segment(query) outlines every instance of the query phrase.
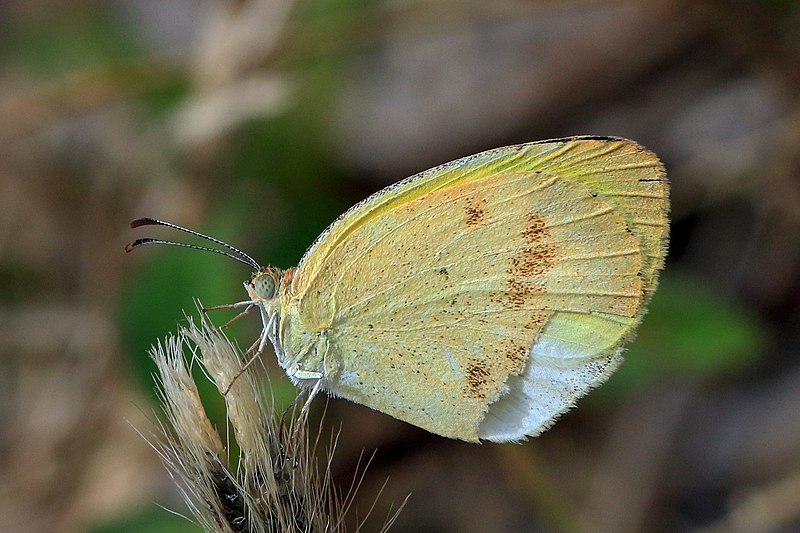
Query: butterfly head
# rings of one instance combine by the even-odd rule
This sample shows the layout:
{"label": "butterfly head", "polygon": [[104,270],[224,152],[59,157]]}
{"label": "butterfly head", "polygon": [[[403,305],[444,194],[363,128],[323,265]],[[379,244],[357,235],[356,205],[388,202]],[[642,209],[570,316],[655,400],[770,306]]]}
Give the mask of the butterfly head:
{"label": "butterfly head", "polygon": [[283,273],[281,269],[270,266],[262,267],[252,275],[251,279],[244,283],[245,288],[252,301],[263,303],[271,303],[279,295]]}

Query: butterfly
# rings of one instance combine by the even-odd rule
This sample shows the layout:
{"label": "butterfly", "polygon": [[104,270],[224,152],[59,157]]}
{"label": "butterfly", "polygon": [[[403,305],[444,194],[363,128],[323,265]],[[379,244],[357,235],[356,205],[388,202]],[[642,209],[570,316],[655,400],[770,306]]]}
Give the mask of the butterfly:
{"label": "butterfly", "polygon": [[[258,308],[263,325],[257,351],[271,341],[281,367],[296,385],[354,401],[443,436],[468,441],[516,441],[541,433],[590,389],[604,382],[622,361],[623,346],[634,336],[664,265],[668,241],[669,185],[660,159],[631,140],[613,137],[579,136],[509,146],[479,153],[432,168],[385,188],[345,212],[316,239],[295,268],[260,267],[250,256],[216,239],[155,219],[139,219],[130,225],[165,224],[221,244],[237,255],[208,248],[253,266],[255,273],[244,283],[249,299],[235,305]],[[156,243],[201,247],[141,238],[128,247]]]}

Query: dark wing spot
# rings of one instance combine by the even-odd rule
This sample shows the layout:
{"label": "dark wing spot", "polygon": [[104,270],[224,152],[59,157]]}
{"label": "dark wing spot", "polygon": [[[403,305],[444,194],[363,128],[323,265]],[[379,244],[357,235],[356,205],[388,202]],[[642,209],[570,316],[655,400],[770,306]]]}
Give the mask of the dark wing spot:
{"label": "dark wing spot", "polygon": [[522,236],[527,244],[534,244],[540,242],[544,239],[549,236],[549,232],[547,230],[545,221],[540,217],[533,213],[529,213],[527,219],[528,225],[521,233]]}
{"label": "dark wing spot", "polygon": [[547,312],[532,312],[529,318],[524,327],[529,330],[533,330],[537,331],[542,329],[547,320],[548,316]]}
{"label": "dark wing spot", "polygon": [[521,309],[525,307],[530,297],[536,294],[543,292],[546,288],[543,284],[520,279],[512,276],[506,280],[507,291],[502,294],[493,300],[507,308],[514,309]]}
{"label": "dark wing spot", "polygon": [[466,371],[466,382],[465,393],[472,398],[481,399],[486,399],[486,389],[489,373],[481,363],[476,361],[470,361]]}
{"label": "dark wing spot", "polygon": [[530,296],[541,292],[546,288],[540,278],[552,269],[558,257],[558,253],[556,247],[548,241],[550,234],[547,228],[545,221],[534,213],[530,213],[527,218],[525,227],[520,233],[523,242],[519,252],[508,259],[510,267],[506,269],[507,278],[506,282],[507,292],[499,299],[499,303],[514,309],[524,308],[531,300]]}
{"label": "dark wing spot", "polygon": [[506,358],[510,364],[510,373],[515,374],[520,373],[524,367],[528,357],[528,349],[521,341],[513,339],[504,339],[500,345],[500,351]]}
{"label": "dark wing spot", "polygon": [[543,275],[552,268],[557,257],[556,247],[548,242],[550,234],[543,219],[533,214],[529,214],[527,227],[521,231],[521,235],[526,245],[521,249],[520,253],[510,259],[511,267],[507,272],[517,277],[531,277]]}
{"label": "dark wing spot", "polygon": [[554,265],[556,257],[556,251],[554,246],[546,244],[542,244],[523,248],[518,255],[513,257],[509,261],[512,267],[507,270],[510,275],[529,277],[540,276],[548,272]]}
{"label": "dark wing spot", "polygon": [[467,205],[465,206],[466,220],[467,226],[472,226],[480,224],[485,221],[486,213],[485,208],[487,201],[482,195],[476,194],[467,198]]}

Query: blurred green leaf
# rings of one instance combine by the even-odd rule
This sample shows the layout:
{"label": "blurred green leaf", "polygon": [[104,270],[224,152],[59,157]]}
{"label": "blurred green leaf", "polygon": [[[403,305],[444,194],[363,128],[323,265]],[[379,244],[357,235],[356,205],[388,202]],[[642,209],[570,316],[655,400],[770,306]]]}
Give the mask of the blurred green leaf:
{"label": "blurred green leaf", "polygon": [[622,392],[632,388],[642,388],[666,376],[680,375],[697,377],[730,374],[743,371],[757,361],[764,348],[767,336],[765,327],[756,316],[714,292],[713,288],[677,274],[667,273],[662,280],[650,304],[636,339],[625,353],[625,362],[602,390],[608,393]]}
{"label": "blurred green leaf", "polygon": [[185,78],[181,77],[176,73],[164,73],[160,72],[161,75],[157,83],[150,80],[133,79],[131,83],[137,83],[142,90],[142,101],[156,117],[167,115],[176,107],[184,101],[189,93],[189,82]]}
{"label": "blurred green leaf", "polygon": [[0,55],[6,67],[11,66],[51,77],[57,77],[86,67],[109,64],[134,56],[137,50],[131,35],[126,28],[102,9],[82,9],[72,6],[18,19],[16,24],[7,27],[0,42]]}
{"label": "blurred green leaf", "polygon": [[[324,229],[350,205],[340,194],[343,175],[337,173],[321,147],[320,141],[303,126],[304,121],[294,117],[280,117],[272,120],[250,123],[240,131],[235,142],[237,150],[232,173],[239,179],[256,183],[262,188],[268,183],[273,195],[278,194],[284,214],[279,219],[251,198],[239,198],[235,200],[241,208],[251,209],[248,240],[254,245],[257,260],[284,268],[296,264],[304,252]],[[258,236],[270,233],[272,238],[269,242]]]}

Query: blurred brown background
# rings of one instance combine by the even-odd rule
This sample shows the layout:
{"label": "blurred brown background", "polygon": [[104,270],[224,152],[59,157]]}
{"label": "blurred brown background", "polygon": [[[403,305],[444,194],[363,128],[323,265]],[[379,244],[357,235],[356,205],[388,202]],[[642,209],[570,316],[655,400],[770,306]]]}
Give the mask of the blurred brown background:
{"label": "blurred brown background", "polygon": [[[388,482],[366,531],[377,529],[390,507],[412,494],[393,532],[558,531],[799,531],[800,516],[800,6],[790,1],[661,1],[637,2],[280,0],[276,1],[33,1],[0,2],[0,531],[197,531],[153,502],[183,512],[182,503],[156,457],[132,426],[147,431],[158,410],[146,348],[175,328],[196,297],[209,305],[241,300],[247,268],[218,256],[176,249],[147,249],[125,256],[124,243],[147,234],[175,238],[175,233],[130,231],[126,223],[136,216],[156,216],[204,231],[241,247],[261,262],[290,267],[319,233],[344,209],[393,181],[447,160],[500,145],[575,134],[619,135],[635,139],[661,155],[673,185],[672,245],[661,288],[621,370],[545,434],[522,445],[471,445],[439,438],[364,408],[332,400],[325,432],[342,431],[333,467],[337,483],[347,488],[362,450],[377,451],[360,492],[357,516],[363,516],[388,476]],[[236,335],[244,345],[260,324],[248,318]],[[277,394],[285,400],[293,395],[285,379],[276,379]],[[208,410],[225,426],[221,406],[209,400]]]}

